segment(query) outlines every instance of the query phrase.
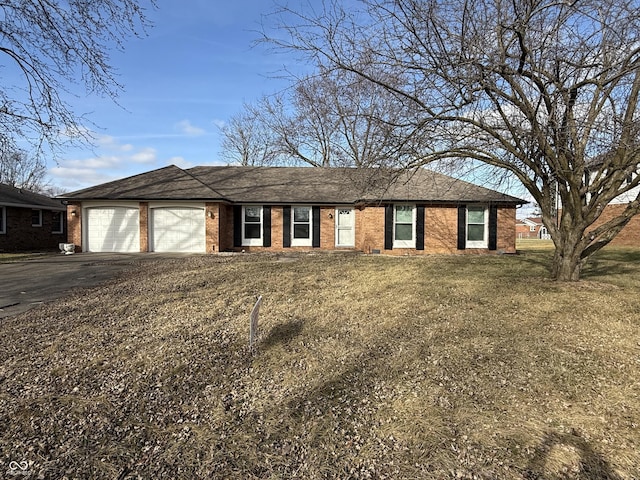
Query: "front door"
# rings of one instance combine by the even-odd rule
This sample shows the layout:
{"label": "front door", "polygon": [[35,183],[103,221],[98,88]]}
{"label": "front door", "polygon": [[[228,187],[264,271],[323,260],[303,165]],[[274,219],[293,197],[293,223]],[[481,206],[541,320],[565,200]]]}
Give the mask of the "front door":
{"label": "front door", "polygon": [[335,235],[336,241],[336,247],[355,247],[355,213],[353,208],[336,208],[336,231]]}

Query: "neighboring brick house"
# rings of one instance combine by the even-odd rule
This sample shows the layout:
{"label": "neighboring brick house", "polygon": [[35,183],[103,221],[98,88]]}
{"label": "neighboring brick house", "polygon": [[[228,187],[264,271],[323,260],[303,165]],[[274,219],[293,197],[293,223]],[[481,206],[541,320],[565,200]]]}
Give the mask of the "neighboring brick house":
{"label": "neighboring brick house", "polygon": [[375,169],[290,167],[197,167],[184,170],[172,165],[160,169],[67,194],[68,242],[76,244],[76,251],[87,252],[113,251],[124,252],[189,252],[323,250],[351,249],[368,253],[386,253],[391,254],[515,252],[515,208],[526,201],[424,169],[409,173],[397,173]]}
{"label": "neighboring brick house", "polygon": [[66,208],[60,200],[52,199],[46,196],[0,183],[0,251],[25,251],[58,249],[58,244],[66,241]]}
{"label": "neighboring brick house", "polygon": [[[588,230],[592,230],[598,226],[622,214],[627,204],[637,198],[640,193],[640,186],[636,186],[625,193],[617,197],[605,206],[602,213],[598,219]],[[635,215],[629,222],[616,236],[609,244],[611,246],[634,247],[640,247],[640,215]],[[592,171],[590,181],[597,173],[597,168],[601,167],[604,157],[599,157],[591,162]],[[626,179],[627,185],[635,178],[637,174],[633,174]]]}
{"label": "neighboring brick house", "polygon": [[547,240],[551,238],[544,225],[541,217],[529,217],[522,219],[518,219],[516,223],[516,239],[543,239]]}

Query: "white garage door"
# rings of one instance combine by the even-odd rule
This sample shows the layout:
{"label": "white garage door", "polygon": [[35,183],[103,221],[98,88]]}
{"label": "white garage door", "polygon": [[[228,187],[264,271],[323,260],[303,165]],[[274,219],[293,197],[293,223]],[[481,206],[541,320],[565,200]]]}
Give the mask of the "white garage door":
{"label": "white garage door", "polygon": [[99,207],[87,209],[87,230],[88,252],[128,252],[132,253],[140,251],[139,230],[139,212],[138,208],[120,207]]}
{"label": "white garage door", "polygon": [[205,231],[205,214],[203,208],[185,207],[164,207],[151,209],[151,250],[157,252],[185,252],[202,253],[206,252]]}

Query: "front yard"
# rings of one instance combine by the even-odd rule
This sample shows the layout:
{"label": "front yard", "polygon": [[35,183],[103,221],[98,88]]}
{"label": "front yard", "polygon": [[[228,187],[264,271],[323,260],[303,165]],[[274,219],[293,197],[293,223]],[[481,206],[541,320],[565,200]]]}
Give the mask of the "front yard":
{"label": "front yard", "polygon": [[[561,285],[546,279],[550,250],[527,250],[519,256],[427,256],[421,258],[343,255],[272,255],[198,256],[140,264],[142,268],[106,285],[73,293],[69,297],[0,322],[0,473],[12,478],[228,478],[257,479],[301,478],[478,479],[631,479],[640,477],[640,251],[612,250],[599,254],[579,284]],[[258,295],[264,296],[260,319],[261,339],[255,352],[247,348],[249,313]]]}

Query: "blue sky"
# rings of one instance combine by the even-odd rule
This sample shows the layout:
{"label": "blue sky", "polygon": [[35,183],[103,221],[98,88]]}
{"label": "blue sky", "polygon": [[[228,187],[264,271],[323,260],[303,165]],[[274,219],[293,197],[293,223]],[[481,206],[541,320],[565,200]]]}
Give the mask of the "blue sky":
{"label": "blue sky", "polygon": [[[158,9],[149,11],[147,16],[154,24],[146,37],[127,39],[124,52],[112,51],[111,65],[115,67],[124,90],[115,104],[110,98],[83,95],[71,100],[76,114],[86,114],[95,125],[89,125],[96,139],[95,147],[69,149],[55,161],[49,161],[47,181],[65,193],[173,164],[186,168],[198,165],[223,165],[219,127],[241,111],[245,102],[254,102],[262,96],[286,88],[289,82],[277,77],[285,66],[290,70],[303,71],[305,67],[296,63],[294,57],[276,53],[266,45],[254,45],[260,36],[261,25],[273,25],[275,5],[272,0],[188,0],[183,2],[158,0]],[[511,194],[523,196],[524,192],[520,190]]]}
{"label": "blue sky", "polygon": [[285,87],[288,83],[275,77],[288,60],[285,56],[273,53],[265,46],[254,46],[261,23],[274,8],[271,0],[239,0],[233,1],[191,0],[184,2],[160,0],[157,10],[147,12],[154,25],[145,38],[128,38],[124,53],[113,51],[111,61],[124,88],[117,104],[108,98],[82,96],[71,100],[75,113],[87,114],[94,126],[88,124],[96,138],[95,148],[70,149],[48,165],[48,181],[66,192],[173,164],[183,167],[221,164],[219,127],[241,110],[244,102],[252,102],[264,94],[272,93]]}

